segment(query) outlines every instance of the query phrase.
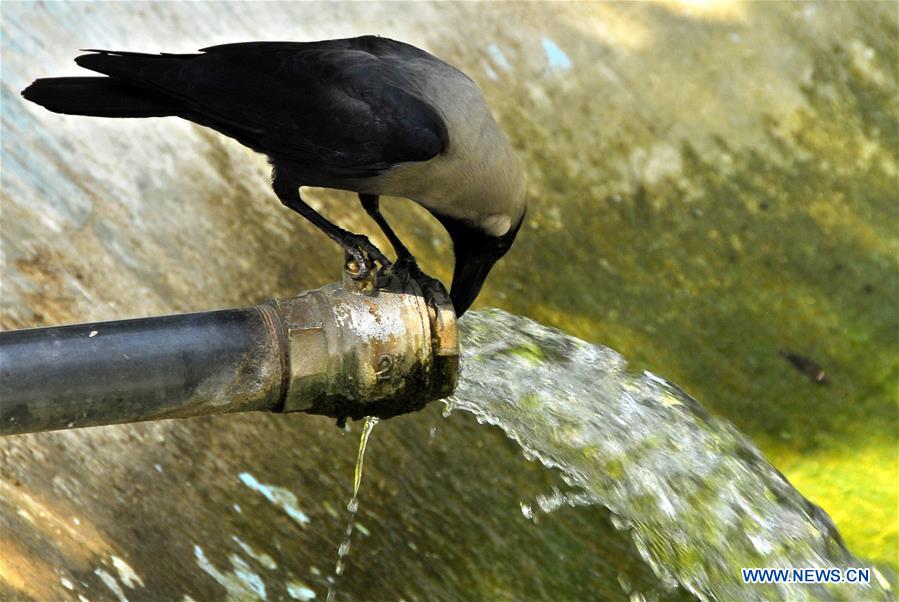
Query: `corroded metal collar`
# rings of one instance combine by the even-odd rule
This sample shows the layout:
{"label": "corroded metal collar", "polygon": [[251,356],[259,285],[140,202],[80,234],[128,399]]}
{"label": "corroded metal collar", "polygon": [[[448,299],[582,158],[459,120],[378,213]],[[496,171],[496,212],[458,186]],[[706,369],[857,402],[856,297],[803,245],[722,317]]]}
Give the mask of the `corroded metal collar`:
{"label": "corroded metal collar", "polygon": [[459,344],[452,304],[444,291],[437,297],[436,309],[426,302],[418,285],[413,281],[382,276],[359,279],[348,266],[342,284],[334,284],[287,299],[268,302],[275,315],[272,323],[285,349],[286,367],[283,392],[283,411],[322,414],[342,419],[375,416],[385,418],[418,410],[429,402],[450,395],[456,387],[459,363]]}

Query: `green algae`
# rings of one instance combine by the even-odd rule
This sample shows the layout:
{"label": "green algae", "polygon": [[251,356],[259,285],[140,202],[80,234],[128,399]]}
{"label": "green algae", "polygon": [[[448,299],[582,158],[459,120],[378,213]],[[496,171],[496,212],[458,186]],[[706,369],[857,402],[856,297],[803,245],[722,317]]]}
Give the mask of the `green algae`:
{"label": "green algae", "polygon": [[525,344],[509,349],[507,352],[518,356],[528,360],[533,364],[539,364],[544,360],[546,356],[543,351],[539,346],[532,344]]}

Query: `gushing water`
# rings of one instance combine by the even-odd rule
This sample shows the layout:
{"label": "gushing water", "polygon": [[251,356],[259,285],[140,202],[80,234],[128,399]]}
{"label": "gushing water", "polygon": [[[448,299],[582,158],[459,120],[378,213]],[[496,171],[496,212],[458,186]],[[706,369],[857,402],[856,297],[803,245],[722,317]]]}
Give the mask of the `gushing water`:
{"label": "gushing water", "polygon": [[[625,360],[609,348],[592,345],[520,317],[494,310],[470,313],[463,321],[463,373],[459,387],[449,406],[473,413],[479,421],[498,426],[521,446],[526,455],[562,472],[571,492],[556,491],[537,500],[541,510],[547,513],[563,505],[601,505],[611,510],[613,526],[630,534],[639,552],[666,588],[678,583],[702,600],[828,600],[891,599],[888,582],[872,567],[870,583],[745,585],[741,568],[845,568],[866,566],[849,553],[829,517],[795,490],[780,472],[768,463],[757,449],[728,423],[710,416],[697,402],[674,385],[647,372],[641,374],[627,373]],[[523,503],[522,513],[533,518],[535,510]]]}
{"label": "gushing water", "polygon": [[345,569],[345,560],[350,550],[352,534],[355,526],[355,518],[358,508],[358,496],[363,474],[364,457],[368,441],[375,426],[380,420],[376,417],[367,417],[361,434],[354,474],[353,496],[347,506],[349,517],[343,540],[338,549],[338,557],[335,568],[334,574],[329,580],[327,602],[334,602],[336,598],[336,586],[337,580],[343,573]]}

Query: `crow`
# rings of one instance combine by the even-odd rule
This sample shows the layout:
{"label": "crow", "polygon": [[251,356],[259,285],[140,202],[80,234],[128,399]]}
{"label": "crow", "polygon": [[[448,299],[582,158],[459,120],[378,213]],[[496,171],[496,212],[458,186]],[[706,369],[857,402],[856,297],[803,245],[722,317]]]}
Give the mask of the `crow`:
{"label": "crow", "polygon": [[[497,124],[478,86],[464,73],[431,54],[412,45],[379,36],[369,36],[309,42],[244,42],[207,47],[192,54],[155,54],[89,49],[74,62],[104,76],[37,79],[21,93],[25,98],[57,113],[118,118],[177,116],[225,135],[270,158],[273,190],[283,204],[309,220],[354,257],[365,273],[379,263],[381,270],[401,268],[408,277],[425,278],[411,254],[379,211],[379,195],[403,196],[424,206],[443,226],[452,238],[455,262],[450,297],[458,317],[474,302],[492,266],[510,249],[526,213],[526,185],[523,170],[513,148]],[[357,192],[362,207],[380,227],[396,252],[395,265],[364,236],[339,228],[305,203],[299,194],[303,185]]]}

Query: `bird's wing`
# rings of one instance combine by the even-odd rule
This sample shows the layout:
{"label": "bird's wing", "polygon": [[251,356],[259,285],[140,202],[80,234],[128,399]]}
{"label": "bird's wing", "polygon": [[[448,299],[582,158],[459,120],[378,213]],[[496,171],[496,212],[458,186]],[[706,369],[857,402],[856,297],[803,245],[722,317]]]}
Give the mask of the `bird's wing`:
{"label": "bird's wing", "polygon": [[175,98],[185,107],[185,117],[217,129],[264,153],[312,168],[319,168],[337,177],[362,177],[376,174],[398,163],[428,160],[444,150],[448,141],[445,123],[438,112],[419,97],[411,62],[434,58],[413,47],[381,38],[370,37],[307,43],[269,42],[224,45],[204,49],[200,55],[156,55],[103,51],[77,57],[78,65]]}

